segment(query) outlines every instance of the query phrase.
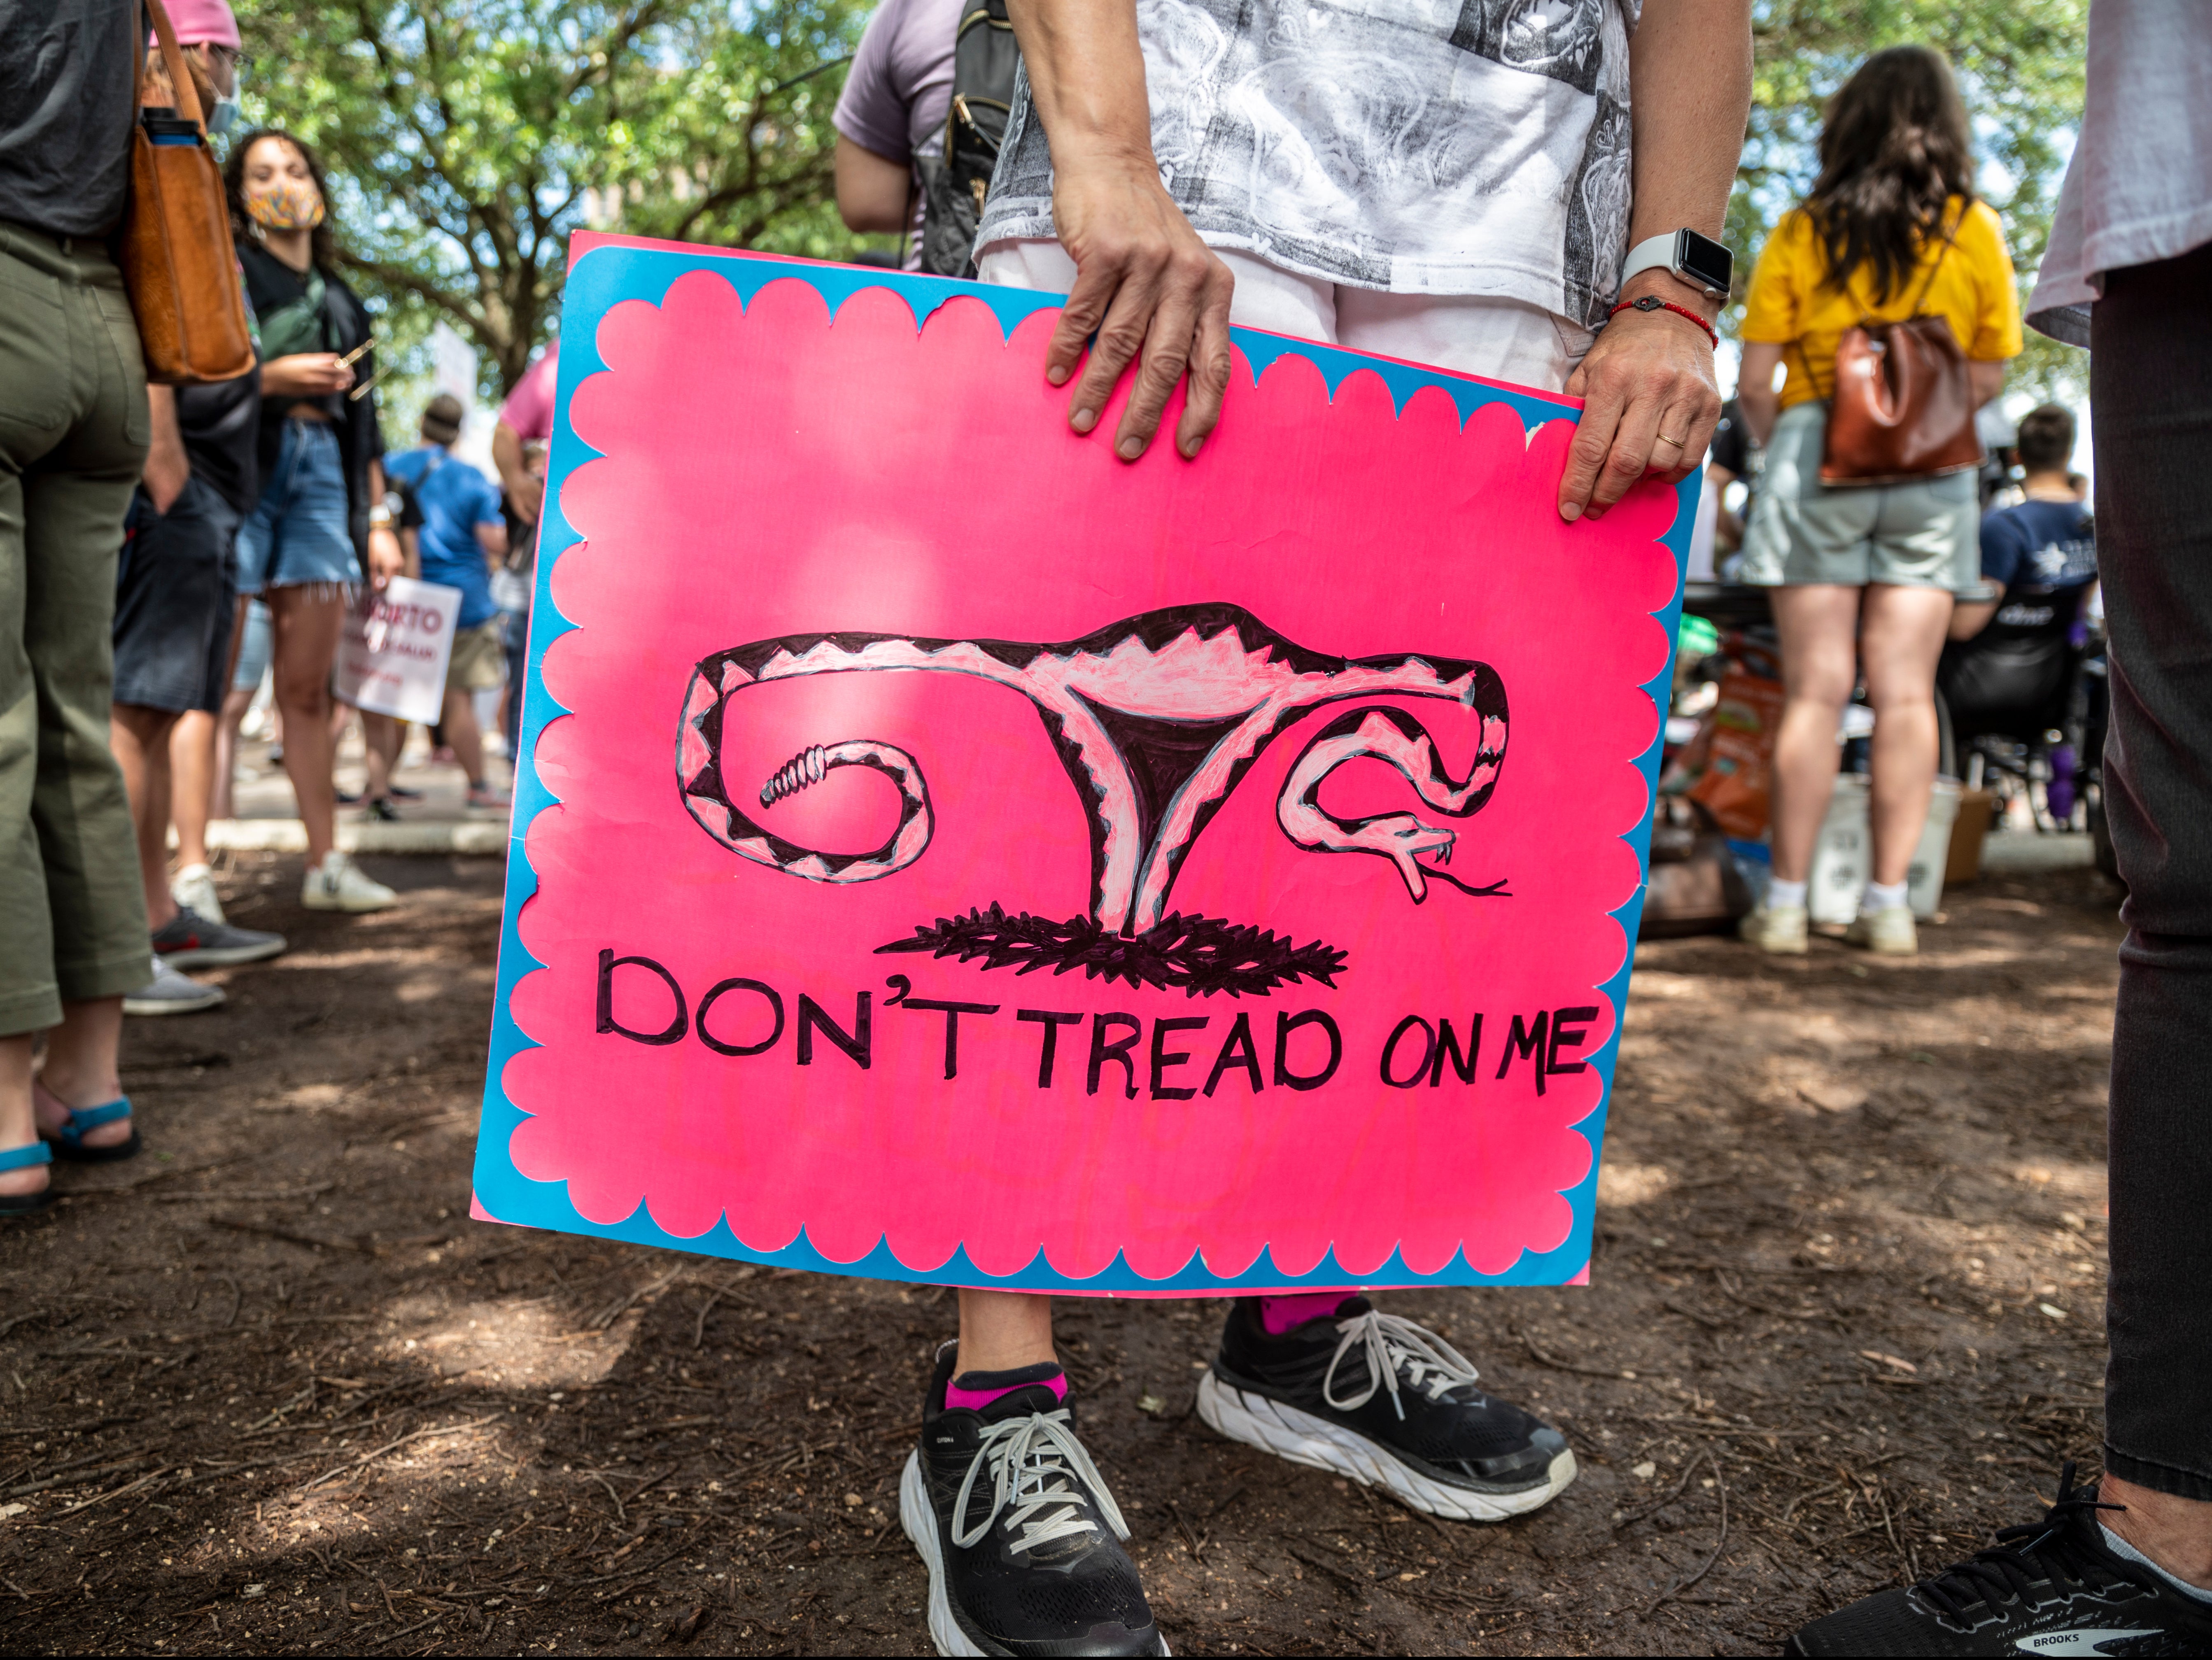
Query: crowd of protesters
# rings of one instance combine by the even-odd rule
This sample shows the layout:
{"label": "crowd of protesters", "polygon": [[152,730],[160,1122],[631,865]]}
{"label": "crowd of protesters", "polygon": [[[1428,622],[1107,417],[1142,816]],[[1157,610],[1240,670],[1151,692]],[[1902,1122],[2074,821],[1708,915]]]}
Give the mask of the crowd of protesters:
{"label": "crowd of protesters", "polygon": [[[208,132],[227,137],[222,185],[255,358],[251,372],[205,384],[147,385],[112,246],[126,199],[130,134],[141,108],[166,114],[179,105],[166,55],[143,41],[135,7],[72,0],[54,18],[0,7],[9,62],[48,64],[45,76],[13,83],[0,142],[0,222],[12,307],[0,403],[11,505],[9,584],[20,636],[8,649],[9,870],[20,983],[0,992],[13,1031],[52,1029],[34,1084],[38,1135],[0,1152],[0,1210],[33,1209],[48,1195],[40,1150],[70,1159],[127,1156],[137,1144],[112,1057],[121,1016],[188,1013],[222,1003],[225,994],[190,970],[259,962],[284,952],[284,938],[227,920],[210,866],[210,823],[232,815],[240,723],[265,678],[307,855],[300,901],[306,909],[368,913],[397,900],[337,846],[335,751],[351,711],[334,702],[331,683],[343,624],[357,596],[409,571],[462,588],[464,601],[442,731],[466,773],[471,808],[505,806],[484,765],[471,693],[505,684],[503,617],[489,605],[488,567],[507,550],[498,494],[481,472],[446,458],[460,422],[448,398],[425,415],[425,445],[385,467],[374,319],[343,276],[321,166],[311,144],[273,128],[234,134],[246,46],[226,0],[174,0],[165,9]],[[398,723],[359,711],[374,812],[388,812]],[[43,59],[26,35],[50,24],[66,37]],[[472,560],[454,546],[456,514],[468,517]]]}
{"label": "crowd of protesters", "polygon": [[[175,0],[167,10],[211,134],[228,135],[222,179],[257,361],[252,372],[224,381],[145,387],[147,455],[116,536],[109,745],[124,781],[150,944],[143,981],[122,994],[126,1015],[186,1014],[221,1004],[226,994],[189,970],[263,961],[286,949],[281,934],[238,927],[226,918],[210,866],[210,824],[232,816],[240,725],[264,682],[307,856],[301,897],[304,908],[358,913],[388,908],[397,897],[337,848],[335,762],[346,723],[360,722],[369,818],[392,818],[404,727],[392,716],[336,702],[331,678],[345,617],[359,596],[403,573],[460,588],[463,603],[438,739],[466,774],[469,808],[501,810],[507,798],[488,776],[473,695],[509,684],[508,614],[492,605],[489,571],[507,551],[499,493],[473,466],[445,464],[461,429],[461,406],[446,396],[425,411],[422,445],[385,465],[374,319],[343,274],[321,165],[312,144],[272,128],[234,134],[245,44],[226,0]],[[149,46],[131,103],[173,107],[175,97],[163,56]],[[88,216],[74,201],[39,217],[15,216],[10,228],[28,235],[82,224]],[[100,243],[71,232],[71,247]]]}
{"label": "crowd of protesters", "polygon": [[[1924,46],[1885,50],[1853,73],[1827,109],[1814,186],[1761,250],[1748,289],[1739,398],[1724,411],[1713,359],[1731,275],[1719,237],[1751,94],[1749,0],[1598,0],[1445,35],[1291,1],[1238,9],[1194,0],[885,0],[865,33],[838,107],[837,200],[848,225],[905,235],[909,264],[1069,294],[1046,358],[1075,432],[1092,433],[1125,371],[1135,384],[1108,441],[1141,456],[1183,387],[1172,444],[1194,456],[1221,417],[1232,322],[1565,392],[1584,403],[1557,496],[1562,519],[1597,518],[1640,480],[1713,468],[1758,487],[1725,529],[1746,581],[1771,589],[1787,695],[1778,750],[1772,883],[1744,932],[1768,952],[1806,950],[1805,879],[1836,769],[1838,716],[1862,678],[1874,710],[1872,860],[1854,939],[1885,953],[1917,948],[1904,872],[1929,810],[1946,644],[2038,627],[2105,581],[2115,651],[2110,812],[2130,898],[2112,1088],[2112,1353],[2103,1478],[1959,1566],[1829,1614],[1790,1639],[1796,1653],[2212,1651],[2212,1236],[2197,1214],[2212,1185],[2212,913],[2207,472],[2207,335],[2193,317],[2212,250],[2212,27],[2176,0],[2093,8],[2088,106],[2030,321],[2094,350],[2099,459],[2094,532],[2072,474],[2073,417],[2045,408],[2021,422],[2021,496],[1985,520],[1972,470],[1824,482],[1840,337],[1870,319],[1943,319],[1978,405],[1996,398],[2023,334],[2002,225],[1977,192],[1970,125],[1946,62]],[[461,591],[441,727],[477,807],[499,808],[473,694],[519,678],[557,357],[550,347],[515,387],[492,438],[495,483],[453,455],[463,408],[434,401],[416,448],[387,456],[378,423],[374,319],[343,277],[315,151],[277,129],[232,139],[225,172],[239,265],[260,344],[256,374],[210,386],[147,388],[137,330],[109,246],[125,190],[144,33],[130,0],[62,0],[69,30],[36,79],[0,91],[0,907],[15,943],[0,983],[0,1214],[47,1203],[48,1159],[118,1160],[139,1148],[117,1059],[125,1010],[202,1006],[221,996],[183,970],[275,956],[285,941],[224,921],[207,861],[207,822],[226,805],[237,716],[266,661],[307,849],[303,906],[368,912],[396,899],[337,848],[331,671],[347,608],[362,589],[413,575]],[[968,1289],[926,1390],[901,1512],[930,1572],[929,1635],[945,1653],[1165,1653],[1114,1499],[1076,1432],[1047,1298]],[[1495,1521],[1547,1505],[1576,1478],[1560,1432],[1486,1391],[1458,1349],[1350,1288],[1237,1300],[1198,1399],[1221,1434],[1370,1483],[1432,1517]],[[242,42],[224,0],[172,0],[203,109],[234,112]],[[1332,161],[1328,192],[1251,165],[1255,127]],[[394,813],[397,722],[362,718],[371,812]],[[1497,156],[1539,157],[1571,191],[1515,189]],[[46,8],[0,0],[0,47],[38,34]],[[1187,119],[1234,76],[1253,100],[1237,121]],[[1442,121],[1455,141],[1409,167],[1403,133]],[[963,57],[972,27],[1020,53]],[[996,169],[960,183],[977,133]]]}

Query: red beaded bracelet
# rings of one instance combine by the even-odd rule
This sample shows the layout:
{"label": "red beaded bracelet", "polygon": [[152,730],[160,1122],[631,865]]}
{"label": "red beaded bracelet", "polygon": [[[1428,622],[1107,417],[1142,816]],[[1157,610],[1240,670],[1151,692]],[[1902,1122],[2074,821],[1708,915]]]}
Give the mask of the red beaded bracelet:
{"label": "red beaded bracelet", "polygon": [[1664,310],[1688,319],[1705,333],[1716,350],[1719,343],[1717,331],[1702,316],[1686,307],[1664,300],[1656,295],[1646,295],[1635,301],[1624,302],[1613,307],[1608,316],[1616,315],[1623,310],[1633,309],[1646,313]]}

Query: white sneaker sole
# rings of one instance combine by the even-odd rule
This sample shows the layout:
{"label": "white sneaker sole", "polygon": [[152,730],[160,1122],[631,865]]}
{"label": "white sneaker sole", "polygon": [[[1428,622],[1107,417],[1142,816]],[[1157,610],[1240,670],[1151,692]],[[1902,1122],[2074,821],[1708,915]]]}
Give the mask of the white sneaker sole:
{"label": "white sneaker sole", "polygon": [[279,937],[254,946],[222,948],[187,948],[165,953],[163,960],[181,971],[196,967],[240,966],[266,960],[283,953],[288,943]]}
{"label": "white sneaker sole", "polygon": [[917,1451],[910,1453],[902,1475],[900,1487],[900,1517],[902,1529],[924,1560],[928,1574],[927,1623],[931,1639],[939,1656],[982,1657],[987,1652],[967,1636],[953,1616],[945,1584],[945,1574],[933,1509],[928,1499]]}
{"label": "white sneaker sole", "polygon": [[[927,1621],[930,1638],[939,1656],[978,1657],[992,1652],[976,1645],[954,1617],[950,1603],[935,1514],[927,1495],[917,1452],[910,1453],[900,1481],[900,1517],[902,1528],[922,1559],[928,1572]],[[1157,1651],[1161,1656],[1172,1654],[1163,1635]]]}
{"label": "white sneaker sole", "polygon": [[390,908],[397,903],[397,893],[382,897],[360,897],[350,899],[345,896],[319,893],[311,889],[302,891],[301,901],[303,908],[311,910],[334,911],[352,914],[365,914]]}
{"label": "white sneaker sole", "polygon": [[1419,1473],[1354,1432],[1265,1396],[1228,1386],[1210,1368],[1199,1383],[1196,1405],[1200,1418],[1219,1433],[1297,1463],[1340,1475],[1386,1492],[1411,1508],[1451,1520],[1494,1522],[1527,1514],[1547,1504],[1575,1480],[1578,1469],[1571,1450],[1563,1449],[1551,1462],[1544,1485],[1516,1493],[1486,1493],[1439,1482]]}
{"label": "white sneaker sole", "polygon": [[141,1000],[127,995],[122,1002],[125,1015],[135,1017],[152,1017],[194,1013],[216,1007],[227,1001],[227,994],[221,988],[207,987],[203,988],[206,994],[193,998],[172,998]]}

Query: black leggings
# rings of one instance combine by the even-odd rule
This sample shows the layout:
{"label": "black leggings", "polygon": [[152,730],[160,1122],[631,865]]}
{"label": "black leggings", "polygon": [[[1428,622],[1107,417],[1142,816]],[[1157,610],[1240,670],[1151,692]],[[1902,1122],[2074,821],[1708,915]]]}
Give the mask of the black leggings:
{"label": "black leggings", "polygon": [[2112,272],[2092,313],[2097,545],[2111,636],[2112,712],[2105,773],[2108,816],[2121,873],[2129,886],[2110,1094],[2111,1265],[2106,1464],[2111,1473],[2165,1493],[2212,1501],[2212,331],[2203,320],[2205,295],[2212,290],[2212,244],[2175,258]]}

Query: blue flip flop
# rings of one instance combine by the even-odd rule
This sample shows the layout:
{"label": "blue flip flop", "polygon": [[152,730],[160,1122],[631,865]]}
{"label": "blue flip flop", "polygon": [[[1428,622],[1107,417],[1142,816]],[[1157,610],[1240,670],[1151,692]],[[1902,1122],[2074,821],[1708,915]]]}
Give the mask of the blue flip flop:
{"label": "blue flip flop", "polygon": [[131,1116],[132,1108],[128,1097],[120,1097],[112,1102],[90,1108],[70,1110],[63,1128],[53,1135],[41,1131],[42,1140],[52,1148],[52,1156],[69,1162],[91,1164],[118,1162],[136,1156],[142,1149],[143,1140],[135,1125],[129,1138],[125,1142],[106,1146],[87,1146],[82,1140],[85,1132]]}
{"label": "blue flip flop", "polygon": [[[50,1188],[34,1194],[0,1195],[0,1220],[25,1217],[42,1212],[53,1205],[57,1197]],[[51,1163],[53,1152],[43,1140],[23,1146],[0,1152],[0,1172]]]}

